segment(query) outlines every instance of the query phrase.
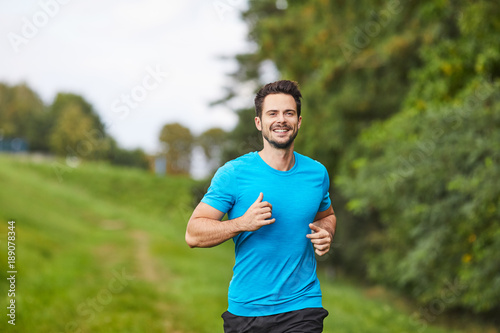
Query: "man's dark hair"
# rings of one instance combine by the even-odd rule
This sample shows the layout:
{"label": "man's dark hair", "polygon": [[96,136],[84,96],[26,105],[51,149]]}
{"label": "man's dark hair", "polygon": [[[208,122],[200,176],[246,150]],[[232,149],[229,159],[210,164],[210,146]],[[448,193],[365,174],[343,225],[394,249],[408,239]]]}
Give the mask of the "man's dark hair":
{"label": "man's dark hair", "polygon": [[262,117],[262,108],[265,97],[270,94],[277,94],[281,93],[291,95],[294,99],[296,103],[297,111],[297,116],[300,117],[301,113],[301,102],[300,98],[302,97],[297,82],[288,80],[281,80],[275,82],[266,84],[265,86],[260,89],[256,96],[254,101],[255,105],[256,116],[260,118]]}

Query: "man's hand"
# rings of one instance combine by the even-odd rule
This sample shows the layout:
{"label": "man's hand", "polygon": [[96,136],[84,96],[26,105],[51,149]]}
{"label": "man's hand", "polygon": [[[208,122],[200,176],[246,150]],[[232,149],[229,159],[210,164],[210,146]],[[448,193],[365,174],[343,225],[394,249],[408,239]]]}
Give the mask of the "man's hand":
{"label": "man's hand", "polygon": [[263,226],[271,224],[275,222],[274,218],[271,219],[272,213],[272,206],[269,202],[263,201],[263,194],[262,191],[256,201],[252,204],[241,218],[241,226],[243,230],[248,231],[254,231],[259,229]]}
{"label": "man's hand", "polygon": [[263,193],[260,193],[257,199],[248,209],[244,215],[234,219],[221,222],[225,213],[214,208],[209,205],[202,202],[196,207],[187,225],[185,238],[187,243],[190,247],[212,247],[220,244],[244,231],[253,231],[257,230],[263,226],[271,224],[275,222],[274,218],[271,219],[272,215],[272,205],[267,202],[263,202]]}
{"label": "man's hand", "polygon": [[330,233],[326,230],[310,222],[309,227],[314,232],[305,236],[310,239],[315,249],[315,253],[320,256],[324,255],[330,250],[330,246],[332,241],[332,237]]}

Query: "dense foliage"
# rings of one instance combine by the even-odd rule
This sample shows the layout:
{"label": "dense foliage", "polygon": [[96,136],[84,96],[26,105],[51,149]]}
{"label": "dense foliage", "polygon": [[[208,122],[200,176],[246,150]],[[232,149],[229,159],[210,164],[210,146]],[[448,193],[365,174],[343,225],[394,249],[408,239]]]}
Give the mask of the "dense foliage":
{"label": "dense foliage", "polygon": [[25,85],[10,86],[0,82],[0,139],[18,138],[22,138],[31,146],[41,149],[47,149],[47,145],[38,144],[38,136],[45,126],[45,107],[38,95]]}
{"label": "dense foliage", "polygon": [[[495,1],[400,1],[396,0],[347,2],[339,0],[283,1],[261,1],[252,1],[243,16],[249,26],[249,38],[255,45],[254,52],[237,56],[240,67],[233,77],[240,82],[262,84],[262,64],[272,61],[284,79],[296,80],[301,84],[303,96],[303,125],[297,141],[296,149],[315,158],[327,166],[334,180],[332,192],[339,222],[337,239],[338,245],[332,261],[345,269],[398,288],[426,304],[440,303],[440,309],[465,308],[475,312],[491,312],[500,308],[500,236],[500,188],[497,184],[500,174],[500,48],[500,4]],[[454,296],[444,298],[451,288]]]}

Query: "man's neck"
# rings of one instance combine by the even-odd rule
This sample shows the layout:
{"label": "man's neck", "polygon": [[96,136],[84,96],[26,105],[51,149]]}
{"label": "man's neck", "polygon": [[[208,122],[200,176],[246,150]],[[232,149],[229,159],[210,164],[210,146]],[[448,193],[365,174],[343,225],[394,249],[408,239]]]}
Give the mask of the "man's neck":
{"label": "man's neck", "polygon": [[264,148],[259,153],[260,157],[270,166],[275,169],[281,171],[288,171],[294,166],[295,162],[295,157],[293,153],[293,143],[289,148],[285,149],[278,149],[265,144],[268,142],[264,142]]}

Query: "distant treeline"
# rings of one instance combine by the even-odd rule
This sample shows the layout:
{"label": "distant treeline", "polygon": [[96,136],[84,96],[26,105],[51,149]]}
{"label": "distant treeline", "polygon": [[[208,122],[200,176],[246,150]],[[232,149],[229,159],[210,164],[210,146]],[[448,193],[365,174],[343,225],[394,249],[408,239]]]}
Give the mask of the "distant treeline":
{"label": "distant treeline", "polygon": [[[51,105],[45,105],[36,93],[25,84],[11,86],[0,82],[0,151],[26,151],[46,153],[71,159],[90,160],[104,160],[116,165],[136,167],[145,169],[152,167],[154,156],[149,156],[141,149],[129,150],[120,148],[115,139],[107,132],[106,127],[90,103],[81,96],[73,93],[58,93]],[[199,148],[205,157],[205,169],[209,172],[215,170],[220,165],[222,152],[226,141],[227,133],[219,128],[211,128],[197,136],[192,133],[190,129],[178,123],[168,123],[163,126],[158,138],[162,153],[166,158],[166,174],[189,174],[191,170],[191,162],[194,148]]]}
{"label": "distant treeline", "polygon": [[[51,105],[45,105],[36,93],[25,84],[10,86],[4,83],[0,83],[0,140],[6,142],[24,142],[23,147],[29,151],[46,153],[64,157],[91,160],[107,160],[113,164],[148,169],[147,155],[140,149],[128,150],[119,147],[116,141],[106,130],[105,126],[91,105],[81,96],[70,93],[58,93]],[[8,148],[4,146],[4,151]]]}
{"label": "distant treeline", "polygon": [[[338,218],[338,232],[330,259],[331,263],[350,273],[400,290],[421,303],[423,320],[432,320],[444,311],[458,309],[495,316],[500,310],[500,4],[497,0],[420,1],[372,0],[348,1],[332,0],[288,1],[260,0],[249,2],[249,8],[242,14],[249,26],[249,38],[255,45],[251,53],[238,55],[239,69],[232,76],[236,81],[229,90],[227,101],[238,95],[239,83],[262,85],[266,67],[275,66],[283,79],[298,80],[304,97],[302,126],[295,149],[324,163],[331,174],[333,202]],[[258,134],[253,127],[253,109],[239,110],[240,122],[230,135],[230,144],[224,155],[226,160],[259,148]]]}

